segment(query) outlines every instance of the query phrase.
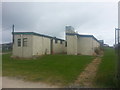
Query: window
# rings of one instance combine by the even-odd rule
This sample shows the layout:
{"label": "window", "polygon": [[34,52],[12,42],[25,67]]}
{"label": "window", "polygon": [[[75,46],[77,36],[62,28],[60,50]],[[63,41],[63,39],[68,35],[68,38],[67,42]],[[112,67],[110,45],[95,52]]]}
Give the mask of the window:
{"label": "window", "polygon": [[27,38],[23,38],[23,46],[27,46]]}
{"label": "window", "polygon": [[58,42],[56,38],[55,41],[56,44]]}
{"label": "window", "polygon": [[60,44],[62,44],[62,40],[61,39]]}
{"label": "window", "polygon": [[18,47],[22,46],[21,45],[21,39],[18,39]]}

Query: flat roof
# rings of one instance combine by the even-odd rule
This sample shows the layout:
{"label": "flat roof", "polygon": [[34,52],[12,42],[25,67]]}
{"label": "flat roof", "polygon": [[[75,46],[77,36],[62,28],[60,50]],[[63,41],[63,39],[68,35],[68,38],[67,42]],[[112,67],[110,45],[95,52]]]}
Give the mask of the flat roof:
{"label": "flat roof", "polygon": [[[14,32],[15,35],[21,35],[19,34],[29,35],[33,35],[45,37],[49,38],[54,39],[65,41],[65,40],[54,37],[46,35],[33,32]],[[13,32],[12,33],[13,35]]]}
{"label": "flat roof", "polygon": [[91,37],[95,40],[100,43],[99,40],[98,40],[92,35],[83,35],[76,33],[66,33],[66,35],[76,35],[82,37]]}

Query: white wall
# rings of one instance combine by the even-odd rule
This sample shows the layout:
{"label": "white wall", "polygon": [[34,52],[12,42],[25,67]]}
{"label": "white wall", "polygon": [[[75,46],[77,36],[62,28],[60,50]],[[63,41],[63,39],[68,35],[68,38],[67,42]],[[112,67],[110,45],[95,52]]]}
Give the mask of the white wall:
{"label": "white wall", "polygon": [[23,48],[22,52],[23,50],[22,54],[23,52],[23,57],[32,57],[32,45],[33,47],[32,41],[33,43],[32,35],[23,35],[23,38],[27,38],[27,46],[21,47]]}
{"label": "white wall", "polygon": [[[27,57],[25,58],[32,57],[32,35],[15,35],[14,43],[13,48],[13,56],[22,57]],[[27,38],[28,40],[27,39],[28,43],[27,41],[27,46],[23,47],[23,38]],[[18,39],[21,39],[21,45],[19,48],[18,45]]]}
{"label": "white wall", "polygon": [[75,35],[66,35],[67,45],[67,54],[70,55],[77,55],[77,36]]}
{"label": "white wall", "polygon": [[67,45],[67,54],[78,55],[93,55],[94,53],[95,48],[100,46],[100,44],[92,37],[85,37],[73,35],[66,35]]}
{"label": "white wall", "polygon": [[49,38],[38,36],[33,35],[33,55],[39,55],[50,54],[51,52],[50,46],[51,42],[50,44],[50,38]]}
{"label": "white wall", "polygon": [[95,48],[99,48],[100,47],[100,43],[93,39],[93,51],[95,51]]}
{"label": "white wall", "polygon": [[92,55],[93,51],[92,44],[93,46],[92,37],[81,37],[79,35],[77,41],[78,39],[78,54],[85,55]]}
{"label": "white wall", "polygon": [[[51,38],[44,37],[35,35],[27,35],[21,34],[23,35],[15,35],[15,42],[13,46],[13,56],[23,57],[28,58],[33,56],[40,55],[51,54]],[[52,43],[53,47],[52,45],[53,49],[53,51],[55,54],[60,53],[64,53],[66,52],[65,41],[62,41],[62,44],[61,44],[59,39],[57,44],[56,42],[55,44],[55,40],[53,40],[53,45]],[[27,38],[27,46],[23,47],[23,42],[23,38]],[[20,47],[18,47],[18,41],[16,40],[21,39],[21,44],[22,46]]]}
{"label": "white wall", "polygon": [[57,40],[57,43],[55,43],[55,39],[53,39],[53,45],[52,43],[53,47],[53,54],[66,53],[65,40],[64,42],[63,40],[61,45],[60,40]]}

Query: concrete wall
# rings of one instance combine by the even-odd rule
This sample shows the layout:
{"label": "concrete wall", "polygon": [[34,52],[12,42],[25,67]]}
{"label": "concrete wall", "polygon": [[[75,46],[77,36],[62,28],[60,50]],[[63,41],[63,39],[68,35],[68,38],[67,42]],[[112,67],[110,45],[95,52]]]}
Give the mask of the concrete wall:
{"label": "concrete wall", "polygon": [[50,38],[49,38],[38,36],[33,35],[33,55],[38,55],[51,54],[51,46],[50,48],[51,43]]}
{"label": "concrete wall", "polygon": [[77,55],[77,36],[75,35],[66,35],[67,45],[67,54],[70,55]]}
{"label": "concrete wall", "polygon": [[[13,48],[13,56],[22,57],[27,57],[25,58],[32,57],[32,43],[33,39],[32,41],[32,35],[15,35],[14,43]],[[23,38],[27,38],[27,46],[24,46],[23,48]],[[21,45],[19,48],[18,45],[18,39],[21,39]]]}
{"label": "concrete wall", "polygon": [[[89,36],[89,37],[76,34],[73,33],[75,32],[69,32],[73,34],[68,34],[66,35],[67,45],[67,54],[76,55],[93,55],[95,51],[95,48],[98,48],[100,45],[93,37]],[[67,33],[69,33],[68,31]]]}
{"label": "concrete wall", "polygon": [[53,54],[66,53],[65,40],[64,42],[63,40],[61,45],[60,41],[61,42],[60,40],[57,40],[57,43],[55,43],[55,39],[53,39],[53,45],[52,43],[53,47],[52,45],[53,49],[52,52],[53,50]]}
{"label": "concrete wall", "polygon": [[92,44],[93,46],[92,37],[82,37],[78,36],[77,42],[78,40],[78,47],[77,45],[78,50],[78,54],[85,55],[92,55],[93,51]]}
{"label": "concrete wall", "polygon": [[93,51],[94,53],[95,49],[100,47],[100,43],[97,41],[93,39]]}
{"label": "concrete wall", "polygon": [[[52,50],[54,54],[62,53],[66,53],[65,41],[62,41],[62,44],[61,44],[59,39],[57,43],[56,44],[54,39],[53,38],[53,43],[51,42],[51,38],[40,36],[35,35],[31,35],[19,34],[20,35],[15,35],[15,42],[13,46],[13,56],[22,57],[29,58],[33,56],[39,55],[52,54],[51,52]],[[23,38],[27,38],[27,46],[23,46]],[[21,46],[18,46],[18,39],[21,39]]]}
{"label": "concrete wall", "polygon": [[97,47],[96,48],[100,47],[100,43],[93,39],[93,47]]}
{"label": "concrete wall", "polygon": [[78,37],[78,54],[87,55],[93,55],[95,51],[95,49],[99,47],[100,45],[100,43],[96,41],[93,37]]}
{"label": "concrete wall", "polygon": [[[27,58],[37,55],[53,54],[66,53],[66,51],[68,55],[80,55],[78,54],[87,55],[93,55],[93,54],[95,50],[95,48],[99,47],[101,45],[92,37],[86,37],[80,36],[73,31],[69,30],[65,31],[68,33],[69,33],[69,32],[74,34],[68,34],[66,36],[66,41],[62,41],[62,45],[61,42],[60,44],[61,40],[57,39],[57,43],[55,43],[55,39],[51,40],[51,38],[46,37],[42,36],[32,35],[25,35],[23,34],[15,35],[15,42],[13,46],[13,56],[23,57]],[[27,38],[27,46],[23,46],[23,38]],[[19,48],[18,45],[18,39],[21,39],[21,45]],[[65,44],[67,40],[67,46],[66,48]]]}

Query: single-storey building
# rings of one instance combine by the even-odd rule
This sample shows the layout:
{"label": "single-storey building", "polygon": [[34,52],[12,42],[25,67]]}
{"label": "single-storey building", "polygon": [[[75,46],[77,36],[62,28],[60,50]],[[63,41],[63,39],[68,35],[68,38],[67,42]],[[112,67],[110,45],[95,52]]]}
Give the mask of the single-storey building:
{"label": "single-storey building", "polygon": [[33,32],[14,32],[14,34],[13,32],[14,36],[13,51],[13,56],[19,57],[23,57],[28,58],[39,55],[51,54],[62,53],[66,53],[66,45],[65,47],[66,42],[65,40],[54,37],[53,37],[46,35],[40,34]]}
{"label": "single-storey building", "polygon": [[83,55],[93,55],[95,53],[95,49],[99,47],[100,47],[100,42],[92,35],[82,35],[75,32],[73,27],[69,26],[66,26],[66,34],[67,48],[67,54],[72,55],[80,55],[78,54]]}
{"label": "single-storey building", "polygon": [[15,32],[13,33],[14,37],[13,50],[13,56],[20,57],[30,58],[30,57],[49,54],[54,54],[67,53],[69,55],[92,55],[94,54],[96,49],[100,47],[100,42],[92,35],[82,35],[75,32],[73,27],[69,26],[66,26],[66,40],[61,39],[54,37],[53,37],[46,35],[40,34],[33,32]]}

